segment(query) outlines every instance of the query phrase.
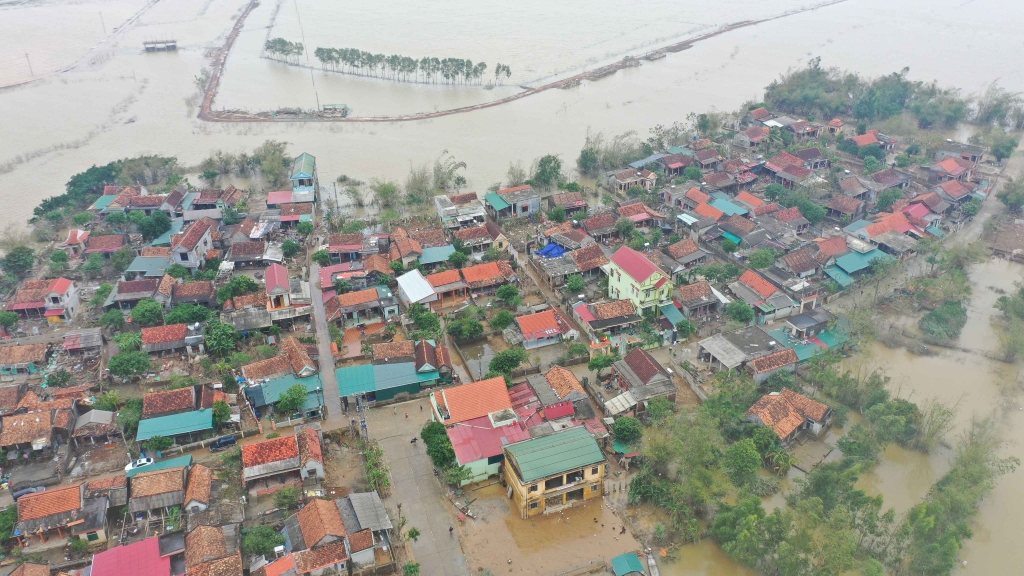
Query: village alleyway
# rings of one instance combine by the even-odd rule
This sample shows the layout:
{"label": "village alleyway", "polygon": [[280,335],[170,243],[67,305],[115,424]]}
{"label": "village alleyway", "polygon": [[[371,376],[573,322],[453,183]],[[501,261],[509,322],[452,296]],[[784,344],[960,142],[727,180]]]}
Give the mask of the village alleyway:
{"label": "village alleyway", "polygon": [[311,261],[309,270],[310,288],[314,317],[321,381],[323,385],[323,394],[328,417],[322,423],[323,431],[328,431],[346,426],[347,422],[342,412],[340,396],[337,381],[333,355],[331,349],[331,337],[325,311],[319,279],[319,265]]}

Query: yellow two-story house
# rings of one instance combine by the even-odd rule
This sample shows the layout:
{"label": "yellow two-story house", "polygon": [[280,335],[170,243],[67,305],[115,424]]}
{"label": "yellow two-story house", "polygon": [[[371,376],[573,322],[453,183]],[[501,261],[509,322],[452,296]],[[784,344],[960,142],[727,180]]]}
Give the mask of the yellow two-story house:
{"label": "yellow two-story house", "polygon": [[517,509],[523,519],[539,514],[552,513],[603,495],[603,482],[606,471],[606,460],[593,435],[583,426],[577,426],[560,432],[504,446],[504,464],[502,474]]}
{"label": "yellow two-story house", "polygon": [[644,254],[632,249],[624,245],[610,258],[608,294],[611,299],[627,299],[632,301],[641,315],[656,309],[661,305],[670,303],[674,286],[669,276],[649,260]]}

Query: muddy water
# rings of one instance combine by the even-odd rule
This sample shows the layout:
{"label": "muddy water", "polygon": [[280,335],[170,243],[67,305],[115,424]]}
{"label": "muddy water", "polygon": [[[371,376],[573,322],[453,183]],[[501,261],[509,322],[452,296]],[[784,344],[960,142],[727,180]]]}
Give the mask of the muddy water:
{"label": "muddy water", "polygon": [[496,353],[501,351],[509,347],[500,336],[492,338],[488,341],[466,346],[459,346],[466,366],[474,380],[479,379],[488,372],[490,362]]}
{"label": "muddy water", "polygon": [[[855,68],[866,74],[884,73],[907,64],[911,77],[959,85],[971,93],[995,77],[1012,90],[1024,88],[1015,60],[1001,56],[1016,51],[1022,43],[1012,24],[1024,17],[1024,4],[973,2],[965,12],[959,0],[857,0],[731,32],[690,49],[570,90],[554,90],[504,106],[458,116],[398,125],[212,125],[199,122],[186,101],[196,92],[192,80],[207,63],[203,55],[221,42],[246,0],[178,0],[153,4],[137,20],[100,49],[86,53],[82,64],[70,72],[19,88],[0,91],[0,109],[10,111],[0,123],[0,202],[5,206],[0,225],[24,222],[39,199],[61,192],[69,175],[109,159],[146,153],[175,155],[185,164],[195,163],[216,149],[239,151],[272,137],[317,156],[322,181],[346,173],[364,180],[377,175],[404,180],[411,163],[431,162],[444,148],[467,163],[470,187],[480,190],[503,178],[510,159],[528,162],[546,153],[558,153],[570,167],[589,128],[615,134],[684,119],[687,113],[714,107],[733,110],[745,100],[758,98],[764,86],[787,68],[802,65],[809,57],[821,56],[826,63]],[[246,98],[270,100],[279,105],[315,105],[318,95],[308,73],[301,76],[267,62],[248,68],[234,59],[255,59],[253,51],[265,37],[275,3],[265,2],[245,25],[238,43],[251,42],[248,53],[232,52],[223,84],[229,92],[215,101],[215,108],[244,105]],[[400,88],[414,91],[389,104],[388,93],[371,90],[372,81],[353,81],[321,97],[319,102],[355,104],[369,92],[369,114],[377,103],[410,111],[448,107],[451,91],[428,86]],[[43,27],[68,3],[58,0],[36,14],[8,4],[0,18],[0,37],[27,26]],[[786,2],[734,2],[712,19],[695,10],[693,23],[714,24],[765,6],[779,14],[794,6]],[[13,61],[53,45],[58,29],[52,28],[5,49],[1,57]],[[974,29],[986,30],[954,43],[938,41],[952,10]],[[181,48],[174,54],[142,54],[142,40],[167,35],[176,37]],[[69,45],[62,62],[82,59],[81,51]],[[504,54],[465,55],[496,64]],[[381,44],[379,50],[414,52],[410,43],[392,48]],[[570,41],[574,48],[585,43],[589,29]],[[620,31],[622,19],[604,19]],[[372,34],[383,39],[401,34]],[[80,26],[95,26],[81,17]],[[342,13],[350,7],[336,3]]]}

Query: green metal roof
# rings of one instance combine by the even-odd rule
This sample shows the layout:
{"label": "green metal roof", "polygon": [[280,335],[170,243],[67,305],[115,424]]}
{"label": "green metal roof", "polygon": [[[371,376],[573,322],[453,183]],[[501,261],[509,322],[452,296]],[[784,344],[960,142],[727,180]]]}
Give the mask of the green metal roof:
{"label": "green metal roof", "polygon": [[132,262],[126,270],[126,272],[133,273],[143,273],[144,277],[157,278],[163,277],[165,271],[171,264],[167,257],[146,257],[138,256]]}
{"label": "green metal roof", "polygon": [[628,553],[614,557],[611,561],[613,570],[616,576],[623,576],[634,573],[639,573],[646,576],[646,570],[635,553]]}
{"label": "green metal roof", "polygon": [[302,214],[301,216],[300,214],[299,222],[312,222],[312,215],[310,214]]}
{"label": "green metal roof", "polygon": [[116,195],[103,195],[98,198],[88,209],[95,210],[102,210],[106,208],[116,197]]}
{"label": "green metal roof", "polygon": [[666,152],[671,155],[676,154],[681,154],[689,156],[694,156],[695,152],[687,148],[676,146],[678,147],[669,148]]}
{"label": "green metal roof", "polygon": [[843,228],[844,231],[851,233],[855,233],[858,231],[863,229],[872,224],[872,222],[863,219],[854,222],[850,224]]}
{"label": "green metal roof", "polygon": [[420,383],[439,379],[439,373],[436,369],[432,371],[422,372],[416,374],[417,380]]}
{"label": "green metal roof", "polygon": [[171,228],[163,234],[152,241],[147,245],[152,246],[170,246],[170,240],[172,235],[180,232],[184,225],[184,221],[183,218],[174,218],[171,222]]}
{"label": "green metal roof", "polygon": [[187,466],[191,466],[192,462],[192,455],[186,455],[178,457],[159,461],[144,467],[132,469],[126,473],[126,477],[130,479],[135,475],[139,473],[157,471],[172,468]]}
{"label": "green metal roof", "polygon": [[674,327],[685,319],[683,315],[675,305],[670,303],[660,306],[660,310]]}
{"label": "green metal roof", "polygon": [[727,239],[732,241],[738,245],[742,244],[742,239],[735,235],[729,232],[722,230],[722,235]]}
{"label": "green metal roof", "polygon": [[197,192],[189,192],[184,195],[181,205],[183,210],[190,210],[196,199],[200,194]]}
{"label": "green metal roof", "polygon": [[748,213],[748,210],[730,201],[718,198],[716,198],[707,203],[711,206],[720,210],[728,216],[737,215],[744,215]]}
{"label": "green metal roof", "polygon": [[310,409],[323,405],[322,394],[322,383],[318,375],[298,379],[293,373],[267,381],[260,386],[262,394],[263,405],[275,404],[283,393],[296,384],[300,384],[304,386],[309,394],[303,408]]}
{"label": "green metal roof", "polygon": [[595,439],[585,427],[579,426],[558,433],[513,444],[506,447],[518,467],[524,482],[530,482],[604,461],[604,457]]}
{"label": "green metal roof", "polygon": [[824,269],[825,273],[839,284],[841,288],[846,288],[854,284],[854,279],[836,266],[829,266]]}
{"label": "green metal roof", "polygon": [[431,247],[423,248],[423,253],[419,258],[420,264],[433,264],[442,262],[447,260],[450,255],[456,251],[453,245],[448,245],[440,247]]}
{"label": "green metal roof", "polygon": [[294,161],[291,178],[294,179],[301,177],[312,178],[315,171],[315,157],[307,153],[302,153]]}
{"label": "green metal roof", "polygon": [[880,258],[891,258],[879,249],[874,249],[864,254],[856,252],[851,252],[836,259],[836,265],[848,274],[853,274],[857,272],[868,268],[873,260]]}
{"label": "green metal roof", "polygon": [[411,362],[406,362],[402,363],[373,365],[374,389],[378,391],[393,388],[400,387],[419,382],[415,368],[415,363]]}
{"label": "green metal roof", "polygon": [[507,201],[495,192],[489,192],[483,199],[497,211],[503,210],[512,206]]}
{"label": "green metal roof", "polygon": [[346,396],[375,391],[373,365],[368,364],[336,369],[336,375],[340,396]]}
{"label": "green metal roof", "polygon": [[195,411],[148,419],[140,421],[136,440],[141,442],[156,436],[169,437],[182,434],[213,429],[213,409],[203,409]]}

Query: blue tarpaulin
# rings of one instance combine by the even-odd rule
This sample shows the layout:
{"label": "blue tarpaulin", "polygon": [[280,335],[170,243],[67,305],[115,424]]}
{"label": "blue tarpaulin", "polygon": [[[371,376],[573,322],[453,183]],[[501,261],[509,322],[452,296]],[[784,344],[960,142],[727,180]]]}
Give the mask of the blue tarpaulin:
{"label": "blue tarpaulin", "polygon": [[534,253],[540,256],[554,258],[564,255],[568,251],[563,247],[553,242],[547,244],[545,247]]}

